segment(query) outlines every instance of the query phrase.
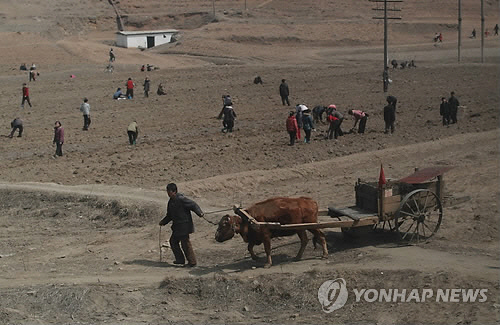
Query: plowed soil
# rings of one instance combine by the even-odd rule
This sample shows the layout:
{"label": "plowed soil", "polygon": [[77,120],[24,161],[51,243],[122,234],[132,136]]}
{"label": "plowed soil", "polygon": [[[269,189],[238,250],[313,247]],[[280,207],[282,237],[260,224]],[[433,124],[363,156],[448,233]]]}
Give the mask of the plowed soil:
{"label": "plowed soil", "polygon": [[[325,1],[215,1],[215,12],[208,1],[120,1],[117,5],[129,30],[175,28],[180,31],[177,42],[142,51],[114,47],[116,20],[108,1],[22,1],[0,3],[0,36],[3,41],[0,56],[0,116],[2,135],[0,145],[0,324],[190,323],[237,324],[272,323],[309,324],[354,323],[378,324],[498,324],[499,216],[499,45],[492,28],[498,19],[498,0],[485,3],[486,25],[491,34],[486,38],[481,59],[479,3],[464,0],[461,62],[457,62],[456,1],[402,3],[401,20],[390,20],[389,60],[415,60],[417,68],[390,69],[389,93],[382,92],[383,24],[374,18],[373,3]],[[196,268],[174,267],[171,250],[158,244],[168,242],[170,228],[156,226],[165,213],[167,183],[176,182],[180,191],[197,201],[205,212],[248,205],[275,196],[308,196],[318,201],[320,208],[353,206],[356,180],[377,181],[382,163],[386,177],[397,180],[412,173],[416,167],[453,166],[445,175],[444,215],[440,230],[428,241],[409,246],[393,232],[366,232],[354,239],[335,229],[325,229],[330,256],[324,261],[310,243],[301,262],[292,260],[300,247],[297,236],[273,239],[273,266],[265,270],[263,248],[257,247],[260,261],[252,261],[240,237],[221,244],[214,241],[215,226],[196,217],[192,240],[199,264]],[[349,109],[364,109],[369,115],[366,134],[348,133],[336,140],[324,140],[328,125],[318,122],[310,144],[289,145],[284,122],[291,108],[300,103],[309,106],[335,104],[346,117],[342,128],[348,132],[355,122],[346,114]],[[356,302],[352,289],[488,289],[486,302]],[[323,312],[316,294],[323,281],[344,277],[350,294],[345,306],[329,315]],[[443,127],[439,113],[440,97],[448,97],[454,90],[461,104],[457,124]],[[218,115],[223,94],[231,94],[237,116],[234,133],[222,133]],[[384,134],[383,109],[388,93],[398,98],[396,129],[393,135]],[[53,124],[58,119],[65,129],[64,156],[54,159]],[[134,100],[113,100],[111,94],[131,77],[136,83]],[[84,97],[90,99],[92,124],[85,132],[79,107]],[[25,122],[23,137],[8,138],[10,122],[17,116]],[[287,79],[292,107],[283,106],[277,89],[282,78]],[[141,131],[136,146],[129,145],[126,128],[135,119]],[[20,108],[22,82],[28,83],[33,108]],[[32,83],[18,65],[36,63],[39,78]],[[104,72],[110,46],[117,56],[113,73]],[[152,83],[150,97],[144,97],[141,84],[147,75]],[[141,73],[140,66],[150,63],[161,69]],[[443,32],[444,42],[436,44],[431,40],[436,32]],[[168,95],[156,96],[156,88],[162,81]],[[206,215],[216,223],[225,212]],[[467,38],[473,27],[478,31],[478,39]],[[263,85],[252,84],[255,76],[263,78]]]}

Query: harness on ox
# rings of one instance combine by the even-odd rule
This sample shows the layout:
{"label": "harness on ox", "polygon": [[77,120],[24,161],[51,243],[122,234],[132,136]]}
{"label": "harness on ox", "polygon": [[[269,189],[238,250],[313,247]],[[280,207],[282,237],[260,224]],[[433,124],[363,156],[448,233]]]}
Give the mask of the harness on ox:
{"label": "harness on ox", "polygon": [[[262,224],[273,225],[279,225],[279,223],[273,222],[259,222],[249,214],[246,210],[236,207],[234,209],[235,214],[242,218],[243,223],[248,224],[252,230],[257,231],[259,230]],[[272,237],[289,236],[296,234],[298,232],[295,230],[290,230],[274,229],[270,229]],[[235,228],[234,221],[231,219],[232,223],[233,230],[235,233]],[[313,244],[316,246],[316,243]],[[258,243],[260,244],[260,240]]]}
{"label": "harness on ox", "polygon": [[[244,210],[238,207],[234,207],[234,209],[233,209],[235,213],[236,214],[241,217],[243,221],[249,224],[255,228],[253,229],[257,228],[258,230],[258,224],[256,223],[257,221],[252,217]],[[234,226],[234,221],[233,223],[233,228]]]}

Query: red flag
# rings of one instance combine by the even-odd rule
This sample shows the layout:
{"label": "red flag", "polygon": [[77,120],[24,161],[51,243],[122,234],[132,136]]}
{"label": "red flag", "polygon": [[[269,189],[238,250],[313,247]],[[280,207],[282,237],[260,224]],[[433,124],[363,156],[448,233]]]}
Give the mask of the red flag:
{"label": "red flag", "polygon": [[386,180],[384,171],[382,163],[381,165],[379,179],[378,185],[380,186],[378,187],[383,187],[381,186],[387,183]]}

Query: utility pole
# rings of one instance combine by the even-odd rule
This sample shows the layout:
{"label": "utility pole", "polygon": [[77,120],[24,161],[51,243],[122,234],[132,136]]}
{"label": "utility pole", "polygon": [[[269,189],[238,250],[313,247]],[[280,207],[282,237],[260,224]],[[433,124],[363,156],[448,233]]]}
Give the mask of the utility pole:
{"label": "utility pole", "polygon": [[[383,79],[383,88],[384,92],[387,92],[389,83],[388,66],[388,38],[387,23],[389,19],[401,19],[401,17],[388,16],[388,12],[399,12],[402,10],[396,7],[396,3],[400,3],[404,1],[401,0],[371,0],[369,1],[377,3],[377,8],[372,8],[372,10],[379,11],[383,11],[383,17],[377,16],[371,18],[376,19],[384,19],[384,66],[382,75]],[[393,4],[393,8],[387,8],[388,3]],[[379,3],[383,3],[383,8],[378,7]]]}
{"label": "utility pole", "polygon": [[462,21],[461,4],[461,0],[458,0],[458,62],[462,61],[461,60],[461,39]]}
{"label": "utility pole", "polygon": [[481,63],[484,63],[484,37],[485,33],[484,28],[484,5],[483,0],[481,0]]}

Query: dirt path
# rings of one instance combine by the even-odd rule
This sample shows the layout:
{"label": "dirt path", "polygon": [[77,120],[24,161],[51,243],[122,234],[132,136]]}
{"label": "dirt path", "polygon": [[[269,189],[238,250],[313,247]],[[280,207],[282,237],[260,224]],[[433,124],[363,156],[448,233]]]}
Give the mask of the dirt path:
{"label": "dirt path", "polygon": [[[481,215],[488,220],[496,220],[496,216],[487,211],[488,206],[479,206],[487,193],[473,187],[479,175],[486,175],[488,170],[493,173],[491,181],[496,181],[498,171],[494,171],[495,161],[483,159],[496,149],[497,131],[451,137],[438,141],[417,144],[364,153],[308,164],[306,169],[285,168],[268,171],[254,171],[214,177],[179,184],[189,195],[193,195],[206,212],[228,206],[232,202],[222,193],[243,192],[256,193],[257,188],[264,194],[272,188],[274,192],[286,195],[296,195],[288,189],[288,184],[294,181],[299,173],[301,178],[320,185],[309,193],[325,207],[333,198],[337,207],[352,204],[352,185],[357,177],[370,180],[378,171],[375,162],[383,157],[385,161],[392,161],[386,167],[386,175],[402,177],[415,165],[421,166],[429,163],[452,164],[445,159],[449,152],[454,152],[455,167],[447,177],[447,185],[452,196],[459,198],[467,187],[476,195],[471,199],[473,212]],[[356,253],[369,258],[363,258],[363,263],[357,265],[363,269],[377,269],[398,270],[407,268],[430,272],[444,271],[451,267],[459,273],[480,279],[491,279],[495,277],[497,264],[496,243],[469,246],[469,251],[459,251],[449,243],[468,226],[453,223],[463,214],[451,207],[446,210],[442,229],[436,238],[436,243],[417,247],[399,247],[390,242],[385,242],[379,237],[370,237],[359,246],[343,242],[341,234],[334,230],[331,234],[331,257],[327,263],[311,258],[299,263],[279,263],[280,272],[297,274],[316,268],[325,268],[348,269],[354,266],[347,260],[337,259],[337,255],[353,249]],[[106,230],[102,235],[107,238],[107,242],[101,250],[122,260],[133,260],[147,256],[144,260],[145,265],[129,263],[125,270],[113,275],[90,276],[83,274],[64,275],[56,273],[50,276],[32,270],[22,277],[16,276],[2,282],[0,286],[23,285],[30,281],[40,284],[49,283],[56,278],[61,282],[90,283],[99,278],[101,282],[151,285],[164,275],[164,267],[156,262],[157,256],[156,228],[153,219],[151,225],[140,227],[132,234],[115,229]],[[37,183],[0,183],[0,190],[44,193],[48,195],[85,197],[90,200],[119,201],[129,205],[155,206],[160,210],[164,208],[166,200],[164,191],[118,186],[94,185],[66,186],[57,184]],[[213,244],[213,227],[201,220],[196,220],[198,231],[194,236],[194,241],[204,257],[214,250],[237,248],[243,258],[245,249],[239,238],[232,240],[228,247]],[[243,268],[232,269],[205,261],[198,270],[176,269],[175,276],[182,277],[192,275],[212,276],[213,271],[244,276],[275,273],[277,268],[269,270],[250,268],[247,262]],[[48,258],[54,258],[58,255],[70,256],[86,249],[77,244],[69,246],[65,252],[50,252]],[[135,239],[130,243],[135,246],[138,240],[142,241],[143,252],[138,251],[125,243],[121,243],[122,238],[132,235]],[[283,245],[296,246],[296,238],[276,242],[277,251]],[[474,147],[474,150],[456,155],[456,146]],[[245,202],[255,201],[259,198],[251,193]],[[332,165],[337,167],[332,175],[325,168]],[[134,275],[136,272],[148,274],[143,277]],[[334,192],[327,189],[334,183]],[[325,178],[329,180],[326,184],[320,180]],[[215,221],[218,216],[211,216]]]}
{"label": "dirt path", "polygon": [[[331,193],[323,191],[323,187],[333,183],[331,190],[339,189],[335,195],[339,204],[348,200],[353,194],[346,189],[351,188],[357,178],[370,179],[377,175],[379,164],[385,162],[386,174],[393,178],[403,177],[415,167],[435,164],[456,166],[458,170],[450,172],[465,176],[464,184],[473,186],[478,173],[473,169],[469,169],[473,160],[481,160],[479,167],[483,165],[494,166],[497,161],[489,159],[497,153],[498,129],[486,132],[452,136],[441,140],[389,148],[376,151],[364,152],[317,162],[312,162],[296,167],[277,168],[270,170],[256,170],[241,172],[178,183],[187,194],[203,199],[208,206],[230,206],[241,201],[248,205],[260,197],[254,194],[257,188],[261,188],[264,193],[273,191],[277,196],[280,191],[286,195],[294,195],[300,193],[287,188],[290,181],[295,181],[297,177],[308,180],[304,185],[316,181],[321,183],[319,188],[312,187],[309,192],[322,206],[331,202]],[[29,190],[119,198],[130,200],[152,201],[164,206],[166,198],[164,192],[152,189],[98,184],[68,186],[52,183],[39,183],[35,182],[19,183],[0,182],[0,188]],[[477,146],[478,142],[482,146],[477,150],[456,152],[457,148]],[[245,200],[241,195],[225,197],[223,196],[232,193],[244,193]],[[329,170],[327,166],[336,165],[336,170]]]}

